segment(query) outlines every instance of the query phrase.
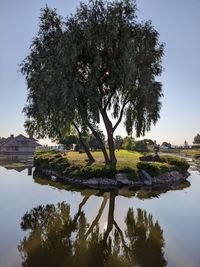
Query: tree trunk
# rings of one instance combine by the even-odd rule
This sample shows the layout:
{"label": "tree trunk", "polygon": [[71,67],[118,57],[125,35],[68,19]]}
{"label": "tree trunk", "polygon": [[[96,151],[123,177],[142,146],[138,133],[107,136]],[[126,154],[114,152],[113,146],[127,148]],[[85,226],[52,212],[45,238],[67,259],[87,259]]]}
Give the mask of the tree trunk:
{"label": "tree trunk", "polygon": [[83,147],[85,151],[85,153],[86,153],[90,163],[91,163],[95,162],[95,160],[92,155],[88,147],[83,140],[82,137],[79,136],[79,138],[80,142]]}
{"label": "tree trunk", "polygon": [[106,243],[106,242],[110,233],[111,232],[113,228],[114,218],[115,201],[115,196],[114,192],[110,192],[109,207],[108,216],[107,223],[107,227],[103,237],[103,241],[105,245]]}
{"label": "tree trunk", "polygon": [[95,130],[91,124],[89,124],[89,127],[93,134],[97,140],[100,146],[103,153],[105,162],[106,164],[110,164],[110,160],[108,154],[104,145],[97,131],[95,131]]}
{"label": "tree trunk", "polygon": [[114,132],[111,121],[109,119],[105,110],[101,109],[101,114],[106,128],[108,140],[109,152],[110,160],[110,164],[116,164],[117,162],[117,160],[115,154],[115,148],[113,134]]}
{"label": "tree trunk", "polygon": [[116,164],[117,162],[117,160],[115,154],[115,147],[114,143],[113,132],[111,131],[108,132],[107,130],[108,138],[109,151],[110,159],[110,164]]}
{"label": "tree trunk", "polygon": [[80,144],[82,145],[84,150],[85,150],[85,154],[86,153],[90,163],[96,162],[95,161],[95,160],[92,155],[88,147],[83,140],[82,135],[77,126],[73,121],[73,124],[78,133],[79,137]]}

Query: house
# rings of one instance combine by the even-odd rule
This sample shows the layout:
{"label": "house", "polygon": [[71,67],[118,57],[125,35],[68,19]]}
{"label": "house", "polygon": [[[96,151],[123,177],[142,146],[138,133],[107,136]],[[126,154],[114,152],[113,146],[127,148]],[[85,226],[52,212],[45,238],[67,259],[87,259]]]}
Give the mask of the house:
{"label": "house", "polygon": [[34,154],[36,147],[42,146],[38,143],[37,144],[37,140],[33,138],[29,138],[24,136],[21,134],[15,137],[12,135],[8,138],[1,138],[0,141],[0,154],[9,155],[24,154],[22,155],[31,154],[29,155]]}

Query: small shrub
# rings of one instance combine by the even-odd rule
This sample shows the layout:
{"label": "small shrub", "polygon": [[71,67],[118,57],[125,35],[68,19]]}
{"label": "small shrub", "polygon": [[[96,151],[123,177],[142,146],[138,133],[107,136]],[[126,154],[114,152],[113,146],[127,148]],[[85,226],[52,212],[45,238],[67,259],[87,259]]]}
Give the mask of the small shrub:
{"label": "small shrub", "polygon": [[39,169],[48,169],[57,171],[62,173],[64,170],[70,166],[70,164],[67,158],[62,156],[62,154],[55,151],[47,151],[37,153],[34,159],[34,166]]}
{"label": "small shrub", "polygon": [[166,163],[150,162],[139,162],[137,165],[138,170],[144,170],[149,174],[154,177],[158,176],[163,173],[166,172],[170,171],[175,170],[175,167],[170,165]]}
{"label": "small shrub", "polygon": [[189,166],[188,162],[185,159],[177,157],[169,156],[161,156],[161,161],[165,163],[167,163],[175,167],[176,170],[180,172],[186,172],[188,170]]}
{"label": "small shrub", "polygon": [[66,169],[64,173],[70,175],[68,176],[75,177],[84,179],[97,178],[104,177],[108,178],[112,178],[115,176],[116,170],[115,168],[106,166],[107,167],[97,167],[94,165],[95,166],[81,167],[81,166],[77,168],[77,166],[72,166]]}

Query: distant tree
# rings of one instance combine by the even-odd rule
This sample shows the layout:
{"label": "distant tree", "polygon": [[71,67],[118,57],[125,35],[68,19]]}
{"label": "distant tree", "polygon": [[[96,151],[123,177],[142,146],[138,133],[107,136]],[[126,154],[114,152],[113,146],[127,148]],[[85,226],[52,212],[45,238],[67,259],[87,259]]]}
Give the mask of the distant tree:
{"label": "distant tree", "polygon": [[160,145],[158,144],[157,144],[156,140],[154,140],[153,149],[153,150],[156,156],[157,154],[158,156],[158,153],[160,149]]}
{"label": "distant tree", "polygon": [[135,150],[139,152],[148,152],[149,150],[148,146],[148,142],[147,142],[144,140],[139,140],[141,141],[136,141],[135,144]]}
{"label": "distant tree", "polygon": [[200,134],[198,134],[194,137],[193,144],[200,144]]}
{"label": "distant tree", "polygon": [[90,150],[95,150],[100,149],[100,146],[98,141],[95,137],[95,136],[91,134],[88,139],[88,143],[90,148],[92,149]]}
{"label": "distant tree", "polygon": [[58,142],[64,146],[64,148],[69,149],[71,149],[73,144],[78,144],[79,142],[79,140],[77,136],[75,135],[67,135],[63,137],[58,140]]}
{"label": "distant tree", "polygon": [[167,142],[163,142],[162,145],[163,146],[164,146],[170,149],[172,146],[171,144]]}
{"label": "distant tree", "polygon": [[133,150],[134,148],[135,143],[135,139],[131,137],[128,137],[128,136],[124,138],[124,142],[122,147],[127,150],[130,151],[128,150]]}
{"label": "distant tree", "polygon": [[[88,138],[88,143],[89,147],[93,150],[101,149],[101,146],[97,138],[92,134],[90,134]],[[105,136],[103,132],[103,131],[98,130],[98,135],[100,136],[102,143],[105,143]]]}
{"label": "distant tree", "polygon": [[148,145],[153,146],[155,143],[156,142],[150,139],[144,139],[143,141]]}
{"label": "distant tree", "polygon": [[117,135],[114,140],[115,144],[115,148],[119,150],[120,149],[121,149],[124,142],[124,139],[119,135]]}
{"label": "distant tree", "polygon": [[187,148],[189,147],[187,140],[185,140],[184,143],[184,147]]}

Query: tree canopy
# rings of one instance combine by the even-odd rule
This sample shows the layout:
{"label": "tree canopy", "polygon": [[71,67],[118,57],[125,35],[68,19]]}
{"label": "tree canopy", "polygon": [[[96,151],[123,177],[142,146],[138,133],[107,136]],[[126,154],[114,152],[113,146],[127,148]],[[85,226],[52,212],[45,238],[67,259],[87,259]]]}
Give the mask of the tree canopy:
{"label": "tree canopy", "polygon": [[200,144],[200,134],[197,134],[194,138],[193,144]]}
{"label": "tree canopy", "polygon": [[[41,11],[39,31],[32,43],[29,54],[21,65],[21,70],[26,78],[28,90],[28,104],[24,109],[27,119],[25,124],[27,131],[40,137],[48,136],[52,138],[65,134],[70,125],[74,125],[77,118],[81,129],[87,128],[94,134],[101,146],[106,163],[116,163],[114,140],[114,132],[123,119],[127,133],[131,135],[135,128],[136,136],[143,135],[150,130],[151,124],[155,124],[158,120],[161,105],[160,100],[162,93],[161,83],[156,81],[156,77],[162,73],[161,59],[163,54],[163,46],[158,39],[159,35],[150,22],[137,22],[136,10],[137,10],[135,1],[131,0],[114,1],[92,0],[86,4],[81,2],[79,7],[74,14],[64,19],[58,15],[56,10],[45,7]],[[101,117],[107,133],[109,156],[97,130],[97,126],[100,122]]]}

